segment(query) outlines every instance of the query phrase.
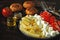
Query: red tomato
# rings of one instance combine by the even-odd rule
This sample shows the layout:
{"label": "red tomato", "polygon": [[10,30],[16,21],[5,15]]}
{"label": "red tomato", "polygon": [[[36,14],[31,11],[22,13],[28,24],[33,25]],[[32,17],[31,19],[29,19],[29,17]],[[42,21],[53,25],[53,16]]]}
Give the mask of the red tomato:
{"label": "red tomato", "polygon": [[51,22],[51,26],[52,26],[54,30],[56,30],[60,31],[60,27],[58,26],[57,22],[53,22],[52,24]]}
{"label": "red tomato", "polygon": [[58,21],[58,25],[60,26],[60,21]]}
{"label": "red tomato", "polygon": [[49,22],[50,24],[56,21],[56,20],[55,16],[51,16],[49,20]]}
{"label": "red tomato", "polygon": [[8,8],[3,8],[2,11],[2,15],[5,17],[7,17],[11,15],[12,13],[12,11]]}
{"label": "red tomato", "polygon": [[44,20],[48,22],[51,15],[49,12],[45,11],[40,14],[40,15],[43,19],[44,17]]}

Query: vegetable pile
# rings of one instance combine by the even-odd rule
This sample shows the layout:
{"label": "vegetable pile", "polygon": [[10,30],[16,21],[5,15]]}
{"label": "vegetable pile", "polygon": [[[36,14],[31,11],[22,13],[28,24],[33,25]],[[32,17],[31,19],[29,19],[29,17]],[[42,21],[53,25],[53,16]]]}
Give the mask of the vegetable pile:
{"label": "vegetable pile", "polygon": [[59,28],[60,24],[60,21],[55,18],[55,16],[54,16],[50,13],[46,11],[45,11],[41,13],[40,12],[40,16],[52,26],[54,30],[56,30],[60,31],[60,26]]}

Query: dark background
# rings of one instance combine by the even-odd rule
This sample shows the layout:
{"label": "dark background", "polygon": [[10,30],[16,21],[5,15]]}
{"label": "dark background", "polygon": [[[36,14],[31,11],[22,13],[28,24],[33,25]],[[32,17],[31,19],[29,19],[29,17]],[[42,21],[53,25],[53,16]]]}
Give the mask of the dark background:
{"label": "dark background", "polygon": [[[6,19],[6,18],[2,16],[1,11],[2,11],[2,7],[3,8],[10,5],[11,3],[16,2],[22,3],[27,0],[0,0],[0,40],[44,40],[44,39],[36,39],[28,37],[24,35],[16,28],[12,30],[8,30],[6,24],[5,26],[6,22],[5,23]],[[55,6],[58,11],[60,8],[60,1],[58,0],[37,0],[40,1],[46,1],[48,4],[49,5]],[[46,40],[60,40],[60,35],[57,36],[53,38],[47,39],[45,39]],[[35,1],[36,0],[34,0],[34,1]]]}

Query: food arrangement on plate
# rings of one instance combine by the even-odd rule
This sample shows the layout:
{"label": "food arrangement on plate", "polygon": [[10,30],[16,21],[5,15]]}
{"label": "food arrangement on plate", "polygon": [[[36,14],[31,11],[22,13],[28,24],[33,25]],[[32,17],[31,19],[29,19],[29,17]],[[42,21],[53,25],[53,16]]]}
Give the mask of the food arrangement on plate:
{"label": "food arrangement on plate", "polygon": [[[54,15],[52,15],[51,13],[48,12],[48,11],[41,12],[38,14],[38,9],[37,8],[35,8],[35,3],[33,1],[25,1],[23,4],[23,5],[19,3],[14,3],[10,5],[10,7],[7,7],[2,9],[2,14],[4,17],[10,18],[12,16],[12,18],[9,20],[8,21],[10,21],[11,23],[9,23],[9,22],[7,23],[7,26],[12,26],[14,23],[16,27],[16,21],[18,21],[19,18],[19,29],[22,33],[28,36],[30,36],[30,37],[34,37],[34,38],[50,38],[50,37],[53,37],[59,34],[60,31],[60,20],[57,20]],[[24,17],[22,17],[23,14],[21,12],[25,8],[25,10],[24,11],[25,13],[24,14],[27,14]],[[19,13],[15,13],[19,11]],[[11,20],[13,19],[13,21],[10,21]],[[20,19],[22,19],[20,20]],[[11,23],[12,23],[12,24]]]}
{"label": "food arrangement on plate", "polygon": [[[23,34],[24,33],[26,35],[37,38],[47,38],[57,36],[55,35],[59,34],[60,29],[56,21],[55,20],[57,19],[49,19],[52,18],[56,18],[53,16],[49,18],[50,14],[46,11],[44,12],[39,15],[35,14],[34,16],[30,15],[26,15],[26,16],[21,19],[23,20],[20,20],[20,27],[19,28]],[[44,15],[44,16],[43,17],[43,15]],[[48,17],[45,17],[46,16]]]}

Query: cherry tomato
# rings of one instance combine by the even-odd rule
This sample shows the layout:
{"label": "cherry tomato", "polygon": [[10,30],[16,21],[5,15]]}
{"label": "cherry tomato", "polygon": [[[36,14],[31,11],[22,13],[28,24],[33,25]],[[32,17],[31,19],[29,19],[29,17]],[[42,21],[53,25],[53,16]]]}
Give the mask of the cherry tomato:
{"label": "cherry tomato", "polygon": [[59,26],[60,26],[60,20],[57,21]]}
{"label": "cherry tomato", "polygon": [[49,12],[45,11],[41,13],[40,12],[40,16],[43,18],[44,18],[45,21],[49,22],[49,19],[51,15]]}
{"label": "cherry tomato", "polygon": [[2,15],[5,17],[7,17],[11,15],[12,13],[12,11],[8,8],[3,8],[2,11]]}
{"label": "cherry tomato", "polygon": [[60,27],[59,27],[57,22],[53,22],[52,24],[51,22],[51,26],[52,26],[54,30],[56,30],[60,31]]}
{"label": "cherry tomato", "polygon": [[56,20],[55,16],[51,16],[49,20],[49,22],[50,24],[56,21]]}

